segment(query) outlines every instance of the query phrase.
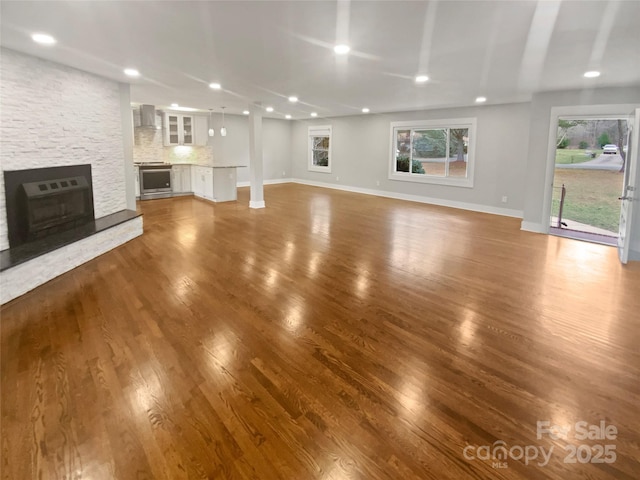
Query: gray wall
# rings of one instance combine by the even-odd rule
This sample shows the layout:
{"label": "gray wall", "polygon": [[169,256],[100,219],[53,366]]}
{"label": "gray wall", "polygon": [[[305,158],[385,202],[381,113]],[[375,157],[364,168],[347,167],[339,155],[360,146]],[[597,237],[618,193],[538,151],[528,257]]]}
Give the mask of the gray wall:
{"label": "gray wall", "polygon": [[[222,116],[214,113],[213,122],[216,132],[214,137],[209,140],[209,145],[213,146],[213,165],[249,165],[249,116],[225,115],[225,125],[227,129],[227,137],[222,137],[219,132],[222,125]],[[291,122],[287,120],[270,119],[264,118],[263,123],[263,156],[264,180],[274,180],[291,177]],[[249,168],[237,168],[237,182],[242,183],[249,182]]]}
{"label": "gray wall", "polygon": [[[416,196],[438,201],[444,204],[460,204],[480,210],[521,216],[524,203],[524,177],[528,147],[529,121],[529,104],[509,104],[503,105],[365,115],[298,121],[292,125],[292,169],[294,178],[315,182],[374,190],[392,194]],[[474,187],[470,188],[414,183],[388,179],[390,156],[390,123],[395,121],[462,118],[477,117],[477,134]],[[332,170],[331,174],[307,171],[307,130],[309,125],[332,125]],[[500,202],[503,195],[508,197],[507,203]]]}

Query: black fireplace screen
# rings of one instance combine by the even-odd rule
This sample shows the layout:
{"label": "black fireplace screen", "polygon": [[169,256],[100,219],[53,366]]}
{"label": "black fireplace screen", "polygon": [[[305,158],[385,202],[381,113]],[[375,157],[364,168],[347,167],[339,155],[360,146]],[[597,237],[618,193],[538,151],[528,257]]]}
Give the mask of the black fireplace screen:
{"label": "black fireplace screen", "polygon": [[73,166],[11,171],[4,172],[7,219],[10,246],[13,247],[82,225],[94,220],[93,194],[90,165],[75,165]]}
{"label": "black fireplace screen", "polygon": [[93,219],[90,212],[89,185],[84,176],[73,177],[37,182],[31,182],[22,184],[25,196],[27,216],[26,221],[27,230],[26,234],[28,240],[34,239],[81,224]]}

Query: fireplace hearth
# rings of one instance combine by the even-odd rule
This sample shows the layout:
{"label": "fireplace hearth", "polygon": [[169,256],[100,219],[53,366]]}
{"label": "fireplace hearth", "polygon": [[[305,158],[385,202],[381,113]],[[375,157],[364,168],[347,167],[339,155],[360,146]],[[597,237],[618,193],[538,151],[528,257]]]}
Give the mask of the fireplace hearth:
{"label": "fireplace hearth", "polygon": [[94,212],[90,165],[77,165],[66,167],[57,167],[4,172],[9,242],[11,248],[82,226],[94,220]]}

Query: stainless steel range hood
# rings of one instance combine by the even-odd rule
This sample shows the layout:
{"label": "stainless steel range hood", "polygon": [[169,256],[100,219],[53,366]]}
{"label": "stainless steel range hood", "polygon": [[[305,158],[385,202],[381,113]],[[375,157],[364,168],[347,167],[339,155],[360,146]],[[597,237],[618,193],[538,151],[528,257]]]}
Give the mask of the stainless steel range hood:
{"label": "stainless steel range hood", "polygon": [[156,128],[156,122],[155,107],[152,105],[140,105],[140,127]]}

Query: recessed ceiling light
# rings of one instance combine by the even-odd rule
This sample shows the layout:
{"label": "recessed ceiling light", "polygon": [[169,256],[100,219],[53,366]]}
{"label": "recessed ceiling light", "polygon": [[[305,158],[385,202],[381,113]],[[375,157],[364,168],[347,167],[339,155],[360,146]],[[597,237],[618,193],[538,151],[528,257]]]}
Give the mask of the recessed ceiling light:
{"label": "recessed ceiling light", "polygon": [[242,113],[245,115],[249,115],[250,113],[250,111],[248,110],[244,110]]}
{"label": "recessed ceiling light", "polygon": [[334,47],[334,52],[337,54],[342,55],[346,54],[350,51],[350,47],[348,45],[344,44],[339,44]]}
{"label": "recessed ceiling light", "polygon": [[298,97],[294,96],[291,96],[288,98],[289,102],[295,103],[298,102]]}
{"label": "recessed ceiling light", "polygon": [[362,113],[369,113],[370,111],[370,109],[365,107],[366,108],[362,108]]}
{"label": "recessed ceiling light", "polygon": [[310,116],[313,117],[317,117],[318,114],[315,112],[311,112]]}
{"label": "recessed ceiling light", "polygon": [[274,108],[269,106],[270,107],[266,107],[266,111],[269,112],[273,112],[274,110]]}
{"label": "recessed ceiling light", "polygon": [[124,73],[128,76],[132,77],[136,77],[140,76],[140,74],[138,70],[131,68],[126,68],[125,70],[124,68]]}
{"label": "recessed ceiling light", "polygon": [[218,83],[210,83],[209,86],[211,88],[217,90],[221,89],[221,85]]}
{"label": "recessed ceiling light", "polygon": [[595,78],[600,76],[602,74],[598,71],[586,71],[583,76],[587,78]]}
{"label": "recessed ceiling light", "polygon": [[486,102],[487,98],[482,96],[480,96],[475,99],[476,104],[477,103],[482,103]]}
{"label": "recessed ceiling light", "polygon": [[176,103],[172,103],[171,106],[172,107],[177,107],[180,105]]}
{"label": "recessed ceiling light", "polygon": [[41,33],[36,33],[32,35],[32,40],[36,42],[37,43],[45,45],[52,45],[56,43],[56,42],[55,38],[50,35]]}
{"label": "recessed ceiling light", "polygon": [[293,117],[289,114],[288,114],[286,115],[285,116],[286,119],[290,119]]}
{"label": "recessed ceiling light", "polygon": [[430,78],[426,75],[419,75],[415,77],[415,82],[418,83],[424,83],[428,81],[429,79]]}

